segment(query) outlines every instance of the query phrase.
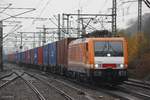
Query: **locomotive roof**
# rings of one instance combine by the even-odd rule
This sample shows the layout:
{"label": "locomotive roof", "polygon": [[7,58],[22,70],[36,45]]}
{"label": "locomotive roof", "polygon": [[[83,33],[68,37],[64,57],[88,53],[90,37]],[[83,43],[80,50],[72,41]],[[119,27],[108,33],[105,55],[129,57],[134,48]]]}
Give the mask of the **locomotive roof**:
{"label": "locomotive roof", "polygon": [[103,38],[99,37],[101,38],[82,38],[71,41],[72,42],[68,45],[80,44],[81,43],[86,43],[91,40],[100,41],[100,40],[103,41],[114,41],[114,40],[118,41],[116,40],[123,41],[126,39],[123,37],[107,37]]}

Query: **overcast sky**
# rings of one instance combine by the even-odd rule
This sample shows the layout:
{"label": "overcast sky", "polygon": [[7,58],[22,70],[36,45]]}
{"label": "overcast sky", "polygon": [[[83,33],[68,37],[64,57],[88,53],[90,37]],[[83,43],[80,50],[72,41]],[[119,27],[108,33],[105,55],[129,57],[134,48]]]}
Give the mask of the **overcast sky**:
{"label": "overcast sky", "polygon": [[[65,13],[77,13],[77,10],[80,9],[82,13],[100,13],[111,14],[112,0],[0,0],[0,7],[7,7],[7,4],[11,3],[13,5],[10,7],[21,8],[35,8],[36,10],[27,14],[21,15],[23,16],[42,17],[46,18],[50,18],[54,19],[54,22],[57,23],[57,22],[54,17],[54,15]],[[128,22],[129,24],[131,19],[136,20],[137,18],[137,2],[129,3],[122,4],[122,2],[129,1],[134,1],[132,0],[117,0],[117,27],[120,28],[124,28],[128,27]],[[11,19],[8,20],[17,20],[23,22],[20,24],[24,26],[18,31],[37,31],[36,27],[41,27],[41,26],[45,25],[48,27],[57,27],[52,22],[48,21],[43,21],[35,20],[37,21],[29,20]],[[22,12],[25,10],[6,10],[2,13],[0,13],[0,19],[3,19],[8,17],[9,16],[5,14],[14,15]],[[149,13],[150,11],[150,9],[146,7],[146,6],[143,2],[143,14],[145,13]],[[4,29],[5,33],[11,31],[12,27],[5,27]],[[107,28],[107,24],[105,27]],[[3,23],[6,24],[8,23]],[[0,11],[2,11],[1,9]]]}
{"label": "overcast sky", "polygon": [[[36,10],[27,14],[23,15],[26,16],[44,17],[51,17],[60,13],[77,13],[78,8],[79,9],[82,10],[82,13],[111,13],[110,7],[111,9],[112,5],[112,0],[0,0],[1,1],[3,1],[0,4],[12,3],[12,5],[11,7],[31,8],[35,8]],[[119,27],[125,27],[127,22],[131,19],[137,16],[137,3],[132,3],[122,4],[122,2],[127,1],[132,1],[130,0],[117,0],[118,5],[117,10],[118,14],[116,15],[118,16],[117,19],[119,22],[121,21],[118,26]],[[12,12],[19,12],[18,13],[22,11],[23,10],[17,10],[9,11],[11,10],[7,10],[5,11],[10,13],[8,14],[16,14]],[[143,13],[149,12],[149,10],[145,5],[143,2]],[[23,26],[27,26],[29,25],[25,25]]]}

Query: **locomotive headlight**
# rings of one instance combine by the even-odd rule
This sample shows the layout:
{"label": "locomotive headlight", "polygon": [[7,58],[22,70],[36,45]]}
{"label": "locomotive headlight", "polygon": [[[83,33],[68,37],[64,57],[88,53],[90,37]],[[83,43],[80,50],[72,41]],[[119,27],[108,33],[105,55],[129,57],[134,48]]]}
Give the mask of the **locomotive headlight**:
{"label": "locomotive headlight", "polygon": [[100,66],[97,64],[95,64],[95,68],[98,68]]}
{"label": "locomotive headlight", "polygon": [[112,55],[109,53],[106,55],[109,57]]}
{"label": "locomotive headlight", "polygon": [[123,68],[125,66],[122,64],[120,64],[120,68]]}

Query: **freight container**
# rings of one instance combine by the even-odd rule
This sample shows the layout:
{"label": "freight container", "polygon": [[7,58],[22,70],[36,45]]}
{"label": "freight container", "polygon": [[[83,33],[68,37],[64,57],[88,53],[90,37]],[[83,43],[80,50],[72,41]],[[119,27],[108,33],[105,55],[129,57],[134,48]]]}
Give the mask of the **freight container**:
{"label": "freight container", "polygon": [[57,61],[57,53],[56,46],[56,42],[55,42],[48,44],[48,51],[49,55],[48,53],[49,57],[49,65],[56,65]]}
{"label": "freight container", "polygon": [[8,54],[4,54],[3,56],[3,60],[4,62],[8,62]]}
{"label": "freight container", "polygon": [[20,63],[22,63],[22,52],[20,52]]}
{"label": "freight container", "polygon": [[10,62],[11,61],[10,56],[10,54],[8,54],[8,62]]}
{"label": "freight container", "polygon": [[12,62],[12,54],[10,54],[9,57],[9,61]]}
{"label": "freight container", "polygon": [[19,63],[20,61],[20,53],[18,51],[16,54],[16,63]]}
{"label": "freight container", "polygon": [[37,65],[38,65],[38,48],[35,48],[34,51],[34,64]]}
{"label": "freight container", "polygon": [[68,64],[68,46],[71,41],[75,39],[76,38],[68,38],[58,41],[57,42],[57,61],[58,65],[65,66],[65,68]]}
{"label": "freight container", "polygon": [[27,62],[28,51],[25,51],[25,64],[29,64]]}
{"label": "freight container", "polygon": [[42,65],[43,63],[43,47],[38,47],[38,65]]}
{"label": "freight container", "polygon": [[17,55],[17,51],[15,54],[14,52],[15,60],[14,58],[14,63],[17,63],[17,58],[18,60]]}
{"label": "freight container", "polygon": [[25,63],[25,52],[22,52],[22,63]]}
{"label": "freight container", "polygon": [[24,63],[26,64],[26,51],[24,51],[23,62]]}
{"label": "freight container", "polygon": [[12,62],[15,63],[16,59],[16,54],[14,52],[12,55]]}
{"label": "freight container", "polygon": [[14,58],[14,63],[17,63],[17,53],[14,53],[15,59]]}
{"label": "freight container", "polygon": [[19,55],[19,63],[21,63],[21,55],[22,53],[20,51],[18,57]]}
{"label": "freight container", "polygon": [[26,64],[30,64],[30,59],[31,61],[30,57],[31,53],[29,52],[32,50],[27,50],[26,54],[27,52],[26,59]]}
{"label": "freight container", "polygon": [[15,63],[18,63],[18,58],[19,60],[18,56],[18,52],[16,52],[15,55],[16,56]]}
{"label": "freight container", "polygon": [[15,58],[16,58],[15,54],[9,54],[8,58],[9,56],[8,60],[9,59],[10,62],[14,63],[15,62]]}
{"label": "freight container", "polygon": [[24,63],[27,64],[27,51],[24,51],[25,54],[24,59]]}
{"label": "freight container", "polygon": [[12,55],[10,53],[8,56],[9,62],[12,62]]}
{"label": "freight container", "polygon": [[21,52],[20,56],[21,60],[21,63],[23,63],[23,52]]}
{"label": "freight container", "polygon": [[31,61],[30,64],[34,64],[34,49],[31,49],[30,52],[31,56],[30,54]]}
{"label": "freight container", "polygon": [[43,65],[46,66],[48,65],[48,45],[45,45],[43,48]]}

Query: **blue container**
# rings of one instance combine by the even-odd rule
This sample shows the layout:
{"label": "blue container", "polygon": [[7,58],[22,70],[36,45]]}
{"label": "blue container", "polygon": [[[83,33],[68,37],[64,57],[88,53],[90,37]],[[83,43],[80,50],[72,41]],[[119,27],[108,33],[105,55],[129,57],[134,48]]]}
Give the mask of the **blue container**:
{"label": "blue container", "polygon": [[31,48],[29,51],[29,64],[31,64]]}
{"label": "blue container", "polygon": [[23,63],[27,62],[26,61],[26,54],[27,53],[23,52]]}
{"label": "blue container", "polygon": [[21,63],[24,63],[24,52],[21,52]]}
{"label": "blue container", "polygon": [[16,63],[17,63],[17,53],[18,52],[14,53],[14,56],[15,58],[13,62]]}
{"label": "blue container", "polygon": [[48,65],[48,45],[45,45],[43,48],[43,63],[45,66]]}
{"label": "blue container", "polygon": [[19,57],[20,59],[19,55],[19,54],[20,53],[16,52],[16,63],[20,62],[19,61]]}
{"label": "blue container", "polygon": [[49,65],[56,65],[57,61],[57,57],[56,59],[57,55],[56,57],[57,53],[56,46],[56,42],[55,42],[48,44],[48,49],[49,53],[48,51],[49,55]]}
{"label": "blue container", "polygon": [[23,52],[21,52],[21,63],[23,63]]}
{"label": "blue container", "polygon": [[34,51],[34,64],[37,65],[38,65],[38,48],[35,48]]}
{"label": "blue container", "polygon": [[3,57],[3,61],[6,62],[8,61],[8,54],[4,54]]}
{"label": "blue container", "polygon": [[20,63],[23,63],[23,52],[20,52]]}
{"label": "blue container", "polygon": [[18,51],[16,54],[16,63],[18,63],[19,58],[18,54],[19,55]]}
{"label": "blue container", "polygon": [[22,52],[20,52],[20,63],[22,63]]}
{"label": "blue container", "polygon": [[21,60],[21,57],[20,59],[21,56],[20,57],[21,54],[22,53],[18,53],[18,62],[22,61]]}

